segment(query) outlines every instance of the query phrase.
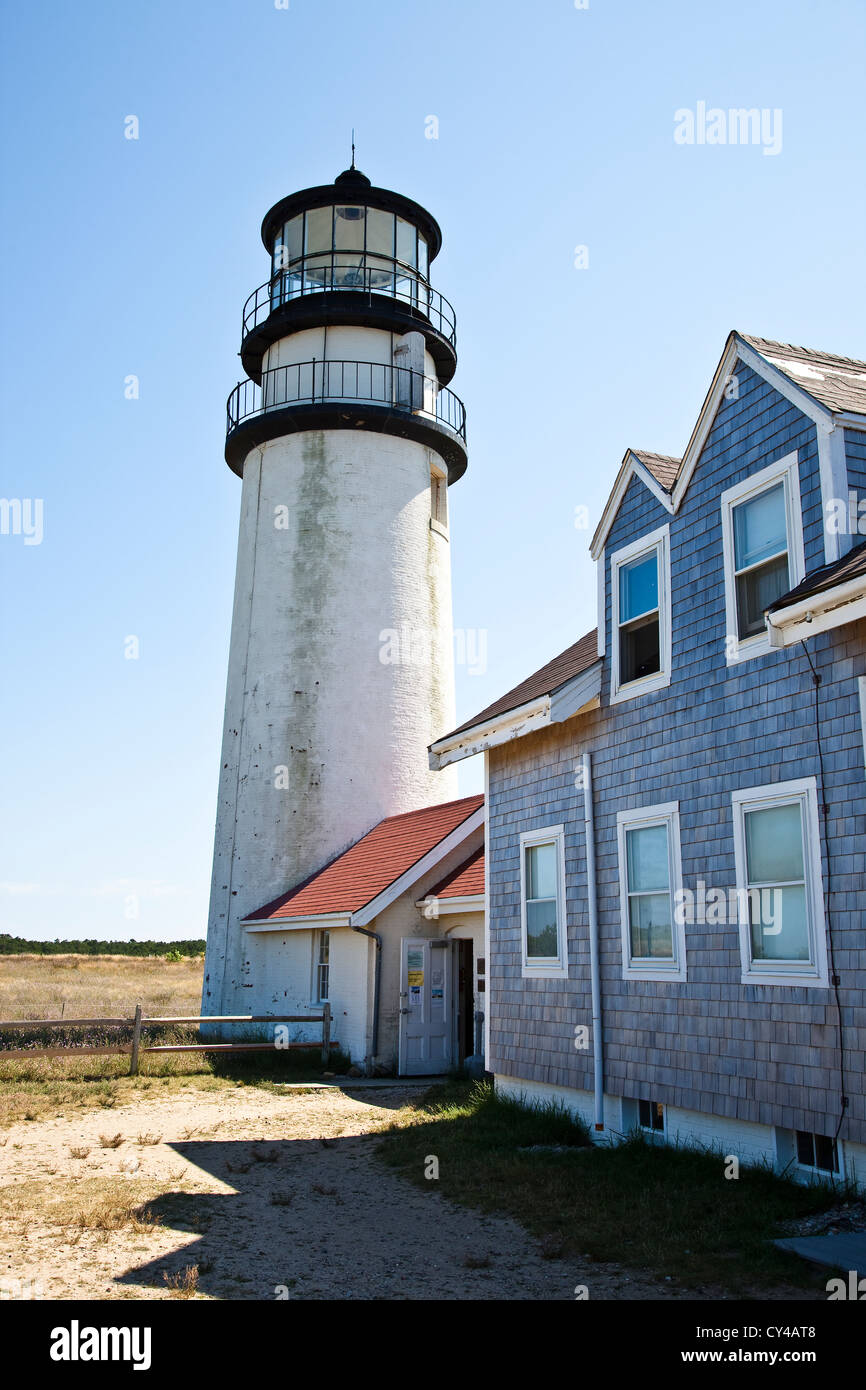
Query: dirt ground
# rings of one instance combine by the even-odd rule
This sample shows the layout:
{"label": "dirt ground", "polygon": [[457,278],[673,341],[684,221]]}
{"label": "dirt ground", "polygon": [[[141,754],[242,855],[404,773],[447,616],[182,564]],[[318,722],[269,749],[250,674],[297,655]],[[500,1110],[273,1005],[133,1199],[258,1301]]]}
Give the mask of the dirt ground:
{"label": "dirt ground", "polygon": [[573,1300],[577,1285],[586,1285],[590,1299],[688,1298],[689,1294],[614,1266],[544,1258],[537,1243],[512,1220],[458,1208],[438,1195],[435,1180],[421,1190],[394,1174],[375,1158],[376,1135],[417,1092],[417,1088],[264,1092],[248,1087],[212,1094],[189,1088],[161,1097],[148,1092],[135,1104],[14,1125],[0,1142],[0,1296],[51,1299],[161,1299],[182,1297],[185,1268],[196,1267],[186,1288],[193,1298],[350,1300],[453,1299]]}

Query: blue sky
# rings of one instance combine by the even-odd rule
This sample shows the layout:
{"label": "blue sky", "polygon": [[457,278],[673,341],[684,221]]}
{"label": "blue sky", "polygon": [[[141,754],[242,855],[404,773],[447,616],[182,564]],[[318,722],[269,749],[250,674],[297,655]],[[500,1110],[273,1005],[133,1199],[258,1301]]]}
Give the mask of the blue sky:
{"label": "blue sky", "polygon": [[[223,461],[224,399],[242,373],[237,355],[242,302],[269,272],[257,228],[266,209],[291,190],[330,180],[347,164],[353,125],[359,166],[376,182],[418,199],[441,221],[445,241],[431,278],[457,309],[460,362],[453,386],[467,405],[471,467],[451,495],[455,625],[487,631],[487,672],[458,671],[458,716],[468,717],[594,625],[595,579],[587,541],[627,445],[681,453],[730,328],[864,357],[862,75],[866,12],[860,0],[734,0],[722,7],[675,0],[593,0],[580,11],[571,0],[440,0],[289,0],[152,0],[135,6],[80,0],[75,6],[6,5],[2,81],[4,322],[2,344],[3,497],[43,499],[43,542],[0,534],[4,671],[0,929],[32,936],[179,937],[205,934],[240,486]],[[782,111],[782,151],[766,156],[760,146],[674,143],[674,112],[708,105]],[[464,792],[479,788],[478,758],[462,769]],[[126,116],[139,117],[140,139],[124,139]],[[139,377],[139,400],[124,399],[124,380]],[[139,638],[139,659],[123,659],[126,637]],[[590,531],[574,527],[578,507],[589,509]],[[575,246],[588,247],[588,268],[575,268]]]}

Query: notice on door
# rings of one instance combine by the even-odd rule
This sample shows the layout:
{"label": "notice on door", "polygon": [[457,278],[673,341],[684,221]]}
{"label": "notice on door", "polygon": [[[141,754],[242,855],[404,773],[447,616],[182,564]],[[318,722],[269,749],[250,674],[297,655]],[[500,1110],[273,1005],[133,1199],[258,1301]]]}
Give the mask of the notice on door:
{"label": "notice on door", "polygon": [[421,988],[424,983],[424,970],[409,970],[408,975],[408,984],[410,988],[416,987]]}

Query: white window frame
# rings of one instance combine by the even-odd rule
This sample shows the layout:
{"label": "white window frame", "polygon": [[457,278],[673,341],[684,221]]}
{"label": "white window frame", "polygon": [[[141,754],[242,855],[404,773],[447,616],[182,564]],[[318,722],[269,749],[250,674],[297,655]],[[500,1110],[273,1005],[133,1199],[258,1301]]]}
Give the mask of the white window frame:
{"label": "white window frame", "polygon": [[431,464],[430,471],[431,501],[430,528],[447,539],[449,535],[449,516],[447,486],[447,474],[436,465]]}
{"label": "white window frame", "polygon": [[658,1102],[652,1099],[643,1101],[651,1107],[658,1104],[661,1108],[662,1126],[658,1129],[652,1126],[645,1126],[640,1119],[640,1114],[641,1098],[635,1101],[638,1128],[645,1134],[660,1138],[667,1135],[667,1107],[664,1103]]}
{"label": "white window frame", "polygon": [[739,631],[734,558],[733,511],[735,507],[781,483],[784,487],[789,578],[789,588],[793,588],[805,576],[805,567],[798,453],[794,451],[721,493],[721,512],[725,591],[726,631],[725,653],[727,665],[735,665],[772,650],[768,630],[740,640]]}
{"label": "white window frame", "polygon": [[[535,978],[568,979],[565,871],[564,825],[556,825],[520,833],[520,890],[522,978]],[[528,958],[527,953],[526,875],[526,850],[534,845],[552,843],[556,845],[557,881],[557,930],[558,952],[557,958]]]}
{"label": "white window frame", "polygon": [[328,988],[330,995],[330,931],[328,927],[314,930],[312,934],[312,977],[311,1004],[319,1005],[329,1002],[329,998],[322,998],[320,993],[321,947],[321,939],[326,934],[329,939]]}
{"label": "white window frame", "polygon": [[[614,552],[610,559],[611,589],[611,641],[612,673],[610,703],[617,703],[669,686],[671,677],[671,617],[670,526],[666,524],[657,530]],[[619,572],[622,567],[653,551],[657,553],[658,577],[660,670],[644,677],[620,684],[620,669]]]}
{"label": "white window frame", "polygon": [[[678,894],[682,892],[682,877],[679,812],[679,803],[675,801],[647,807],[639,807],[619,812],[617,816],[617,828],[623,979],[686,982],[687,976],[684,921],[677,921],[685,914],[677,913]],[[626,845],[626,831],[646,827],[665,823],[668,834],[669,874],[674,961],[670,963],[653,963],[650,959],[632,959],[628,898],[629,893]]]}
{"label": "white window frame", "polygon": [[742,983],[827,988],[829,984],[827,958],[826,926],[816,779],[811,777],[765,786],[734,790],[732,800],[736,884],[739,891],[748,890],[747,865],[745,843],[745,812],[799,802],[804,835],[803,853],[810,950],[810,963],[794,962],[787,968],[776,962],[766,965],[755,964],[752,960],[748,906],[744,896],[739,908],[739,919]]}

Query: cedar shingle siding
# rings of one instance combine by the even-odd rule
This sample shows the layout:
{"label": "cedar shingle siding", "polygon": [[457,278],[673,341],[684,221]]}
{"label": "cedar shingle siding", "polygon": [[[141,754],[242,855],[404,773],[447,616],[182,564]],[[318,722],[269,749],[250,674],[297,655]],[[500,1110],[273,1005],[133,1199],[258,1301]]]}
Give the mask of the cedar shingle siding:
{"label": "cedar shingle siding", "polygon": [[[799,644],[728,667],[725,658],[726,625],[720,492],[794,450],[798,450],[806,573],[825,564],[816,425],[740,361],[738,400],[723,400],[682,505],[672,517],[637,478],[632,478],[606,543],[607,653],[611,650],[610,553],[668,523],[671,543],[672,675],[670,687],[609,707],[610,662],[606,656],[601,709],[489,750],[490,1070],[505,1076],[592,1091],[592,1052],[574,1050],[574,1027],[591,1021],[583,801],[575,776],[582,752],[592,753],[605,1044],[605,1092],[742,1120],[833,1134],[839,1114],[838,1034],[833,989],[742,984],[738,927],[686,925],[687,983],[623,980],[616,824],[617,811],[676,800],[680,810],[683,884],[735,885],[731,792],[820,774],[815,732],[814,687],[804,648]],[[860,621],[814,637],[807,648],[822,678],[819,697],[828,817],[822,853],[843,1014],[848,1115],[841,1137],[866,1143],[866,782],[857,677],[866,675],[866,622]],[[565,824],[569,979],[521,979],[519,833],[557,823]],[[851,487],[866,484],[866,437],[847,430]]]}

